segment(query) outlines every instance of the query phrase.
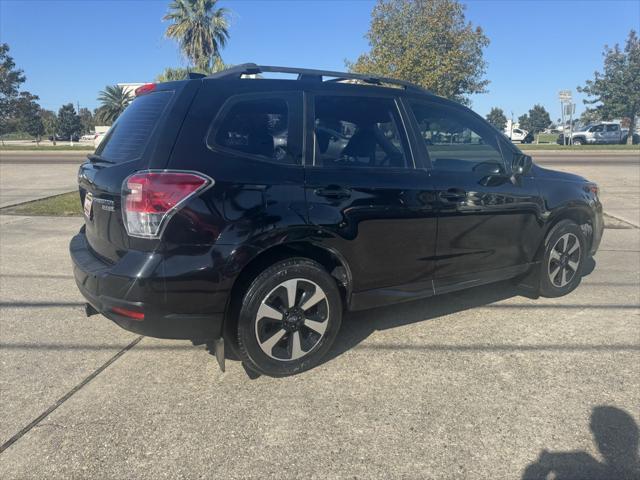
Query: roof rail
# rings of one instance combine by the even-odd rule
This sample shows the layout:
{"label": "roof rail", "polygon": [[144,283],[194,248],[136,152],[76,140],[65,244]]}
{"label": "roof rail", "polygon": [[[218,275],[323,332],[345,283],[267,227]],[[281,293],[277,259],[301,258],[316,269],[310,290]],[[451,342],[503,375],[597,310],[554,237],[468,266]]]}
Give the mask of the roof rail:
{"label": "roof rail", "polygon": [[313,80],[322,82],[324,77],[333,77],[330,81],[334,82],[352,79],[375,85],[391,84],[403,87],[407,90],[423,93],[431,93],[425,89],[417,85],[410,82],[386,77],[371,75],[302,68],[270,66],[259,65],[252,63],[244,63],[215,73],[206,77],[212,79],[235,78],[240,78],[244,75],[256,75],[267,72],[298,74],[298,80]]}

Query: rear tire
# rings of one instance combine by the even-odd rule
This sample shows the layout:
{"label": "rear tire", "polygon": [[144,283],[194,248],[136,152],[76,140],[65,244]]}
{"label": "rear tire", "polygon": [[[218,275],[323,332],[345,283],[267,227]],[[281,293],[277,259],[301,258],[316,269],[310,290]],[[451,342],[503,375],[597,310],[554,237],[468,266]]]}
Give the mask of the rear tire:
{"label": "rear tire", "polygon": [[582,229],[574,222],[570,220],[562,220],[555,225],[548,234],[545,240],[545,250],[540,272],[540,294],[545,297],[559,297],[567,294],[574,290],[580,283],[587,250],[586,240]]}
{"label": "rear tire", "polygon": [[290,258],[276,263],[259,274],[250,284],[243,297],[238,319],[237,339],[241,358],[249,368],[268,376],[285,376],[300,373],[317,365],[332,346],[341,325],[342,301],[336,282],[319,263],[306,258]]}
{"label": "rear tire", "polygon": [[572,141],[573,146],[574,145],[576,145],[580,146],[584,144],[583,140],[581,138],[577,138]]}

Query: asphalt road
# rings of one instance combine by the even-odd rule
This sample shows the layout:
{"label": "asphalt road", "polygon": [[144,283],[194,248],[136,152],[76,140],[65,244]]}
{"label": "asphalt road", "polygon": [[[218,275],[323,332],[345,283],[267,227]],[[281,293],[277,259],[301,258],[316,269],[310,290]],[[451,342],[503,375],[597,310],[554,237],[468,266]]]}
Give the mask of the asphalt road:
{"label": "asphalt road", "polygon": [[[554,478],[624,478],[619,469],[638,461],[638,430],[640,410],[640,228],[607,229],[593,270],[574,293],[562,298],[533,300],[523,297],[507,282],[421,301],[346,315],[339,339],[324,365],[289,379],[249,378],[238,362],[229,362],[224,374],[204,347],[184,342],[142,338],[119,329],[101,316],[86,318],[71,273],[66,243],[83,222],[78,218],[0,217],[0,464],[0,479],[40,478],[488,478],[495,479]],[[634,159],[624,167],[601,166],[602,161],[587,159],[565,168],[598,181],[606,194],[627,203],[631,217],[640,210],[640,176]],[[535,154],[536,161],[546,165],[552,158]],[[611,190],[621,181],[627,182],[621,190]],[[562,163],[574,161],[563,155]]]}
{"label": "asphalt road", "polygon": [[[601,195],[608,213],[636,226],[640,226],[640,151],[626,151],[604,152],[599,151],[581,152],[530,151],[535,161],[545,167],[578,173],[598,183],[601,188]],[[7,206],[74,190],[76,186],[77,167],[85,159],[88,152],[84,151],[76,152],[54,151],[27,152],[0,151],[0,208]]]}
{"label": "asphalt road", "polygon": [[600,188],[600,197],[606,212],[610,215],[636,226],[640,228],[640,150],[633,152],[600,153],[594,151],[586,153],[577,152],[529,151],[535,162],[544,167],[578,174],[598,184]]}

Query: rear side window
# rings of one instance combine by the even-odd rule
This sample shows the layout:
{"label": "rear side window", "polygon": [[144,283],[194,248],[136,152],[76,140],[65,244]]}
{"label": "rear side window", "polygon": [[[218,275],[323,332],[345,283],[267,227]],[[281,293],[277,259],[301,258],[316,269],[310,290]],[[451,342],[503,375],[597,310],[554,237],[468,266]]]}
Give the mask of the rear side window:
{"label": "rear side window", "polygon": [[289,109],[287,101],[282,98],[262,98],[256,99],[239,100],[226,110],[209,137],[208,144],[221,149],[238,153],[253,157],[257,159],[286,164],[294,164],[296,160],[289,141]]}
{"label": "rear side window", "polygon": [[173,91],[160,91],[143,95],[135,99],[118,118],[96,150],[96,154],[113,163],[121,163],[139,159],[142,155],[146,146],[164,111],[172,96]]}
{"label": "rear side window", "polygon": [[390,98],[339,96],[316,96],[315,101],[314,144],[314,165],[328,167],[408,168],[409,164],[406,153],[404,133],[401,129],[398,111],[394,100]]}
{"label": "rear side window", "polygon": [[606,131],[611,132],[615,132],[619,131],[619,125],[607,125],[606,127]]}

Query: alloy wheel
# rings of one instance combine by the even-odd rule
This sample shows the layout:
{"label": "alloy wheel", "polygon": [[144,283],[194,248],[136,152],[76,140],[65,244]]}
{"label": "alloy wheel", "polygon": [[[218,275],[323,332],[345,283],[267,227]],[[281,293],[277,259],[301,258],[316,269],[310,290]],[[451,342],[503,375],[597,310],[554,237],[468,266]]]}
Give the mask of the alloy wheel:
{"label": "alloy wheel", "polygon": [[312,351],[324,336],[329,322],[329,306],[326,294],[318,284],[306,279],[296,278],[282,282],[268,293],[262,301],[257,311],[255,325],[255,333],[258,344],[264,353],[273,359],[281,361],[289,361],[298,360]]}
{"label": "alloy wheel", "polygon": [[557,240],[550,252],[548,264],[548,274],[551,284],[560,288],[564,287],[573,280],[578,271],[581,257],[581,249],[579,240],[576,235],[570,233],[566,233]]}

